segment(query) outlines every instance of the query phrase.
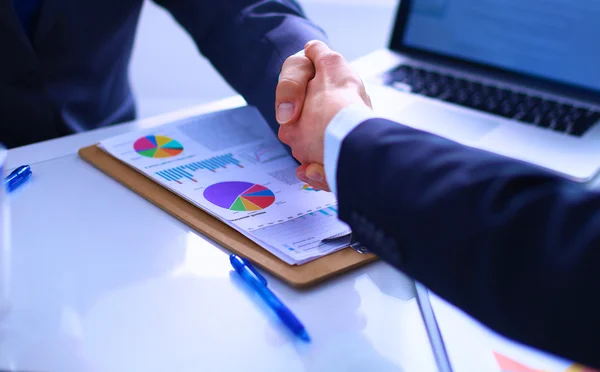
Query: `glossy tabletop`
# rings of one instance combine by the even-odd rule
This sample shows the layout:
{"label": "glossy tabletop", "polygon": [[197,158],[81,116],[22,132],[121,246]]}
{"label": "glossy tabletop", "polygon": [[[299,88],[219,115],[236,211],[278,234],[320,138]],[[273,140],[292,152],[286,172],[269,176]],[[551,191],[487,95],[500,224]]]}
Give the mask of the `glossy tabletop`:
{"label": "glossy tabletop", "polygon": [[0,307],[0,370],[81,372],[90,371],[366,371],[436,371],[435,364],[410,279],[386,264],[377,262],[307,290],[296,290],[267,275],[271,287],[304,323],[313,340],[309,345],[293,337],[233,272],[224,249],[87,164],[77,156],[77,149],[123,132],[150,127],[170,120],[243,104],[242,98],[234,98],[152,118],[11,150],[8,155],[8,169],[30,163],[34,174],[29,182],[11,195],[13,242],[10,254],[2,258],[10,262],[11,273],[3,272],[0,279],[10,285],[9,302]]}

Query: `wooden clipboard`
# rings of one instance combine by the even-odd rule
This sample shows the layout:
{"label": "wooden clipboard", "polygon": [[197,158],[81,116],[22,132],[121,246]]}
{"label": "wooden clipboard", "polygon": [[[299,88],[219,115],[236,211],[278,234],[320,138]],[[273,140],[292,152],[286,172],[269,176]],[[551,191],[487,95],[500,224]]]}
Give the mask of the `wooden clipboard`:
{"label": "wooden clipboard", "polygon": [[352,249],[347,248],[301,265],[289,265],[238,232],[184,199],[105,152],[96,145],[79,149],[79,156],[98,169],[202,234],[217,242],[230,251],[247,258],[256,265],[294,287],[301,288],[309,287],[368,263],[375,261],[377,257],[371,254],[362,254]]}

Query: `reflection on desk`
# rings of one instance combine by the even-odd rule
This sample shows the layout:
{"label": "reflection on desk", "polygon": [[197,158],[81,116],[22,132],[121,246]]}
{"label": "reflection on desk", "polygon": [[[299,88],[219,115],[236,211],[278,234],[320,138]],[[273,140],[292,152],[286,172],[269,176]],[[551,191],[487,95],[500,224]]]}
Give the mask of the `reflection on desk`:
{"label": "reflection on desk", "polygon": [[[13,239],[10,313],[0,323],[0,369],[78,371],[220,371],[259,370],[264,372],[295,371],[345,371],[370,370],[436,372],[435,363],[412,289],[412,282],[401,273],[382,262],[377,262],[306,291],[298,291],[273,278],[268,277],[271,288],[305,324],[314,342],[307,345],[293,337],[232,278],[227,253],[174,218],[80,160],[74,152],[78,135],[49,144],[39,144],[26,149],[36,156],[48,149],[54,155],[34,163],[36,176],[28,183],[26,192],[14,194],[12,200]],[[29,162],[29,154],[20,149],[19,162]],[[86,133],[84,142],[93,137],[95,133]]]}

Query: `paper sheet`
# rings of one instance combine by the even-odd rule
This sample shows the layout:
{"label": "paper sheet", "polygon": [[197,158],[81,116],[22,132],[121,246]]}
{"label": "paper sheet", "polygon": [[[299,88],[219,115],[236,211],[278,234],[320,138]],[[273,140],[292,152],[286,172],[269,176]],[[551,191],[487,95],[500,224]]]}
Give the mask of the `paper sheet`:
{"label": "paper sheet", "polygon": [[598,372],[572,362],[518,343],[504,337],[484,326],[435,294],[430,294],[429,298],[441,333],[452,369],[457,372],[481,372],[485,371],[496,372]]}
{"label": "paper sheet", "polygon": [[242,233],[289,264],[301,264],[348,246],[349,238],[325,244],[322,240],[338,234],[350,234],[349,227],[337,219],[337,203],[333,194],[323,191],[316,191],[296,178],[295,171],[297,164],[270,129],[258,111],[252,107],[244,107],[181,120],[148,130],[119,136],[102,141],[100,145],[104,150]]}

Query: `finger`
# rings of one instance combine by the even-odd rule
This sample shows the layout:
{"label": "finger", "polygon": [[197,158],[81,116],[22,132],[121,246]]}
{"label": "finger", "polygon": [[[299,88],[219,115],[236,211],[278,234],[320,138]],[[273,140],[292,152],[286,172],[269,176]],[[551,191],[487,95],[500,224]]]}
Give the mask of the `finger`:
{"label": "finger", "polygon": [[366,105],[373,109],[373,107],[372,102],[370,97],[366,91],[363,91],[361,94],[361,96]]}
{"label": "finger", "polygon": [[314,186],[316,186],[320,189],[329,191],[329,186],[326,177],[324,168],[322,164],[313,163],[308,165],[305,169],[305,173],[307,177],[310,181],[309,183]]}
{"label": "finger", "polygon": [[309,180],[309,181],[305,182],[309,185],[316,191],[321,191],[321,190],[325,191],[330,192],[329,184],[321,182],[317,182]]}
{"label": "finger", "polygon": [[278,137],[281,142],[291,147],[293,140],[294,140],[293,131],[289,130],[290,127],[282,126],[280,126],[278,132]]}
{"label": "finger", "polygon": [[305,49],[305,54],[312,62],[315,67],[315,75],[322,75],[329,82],[338,85],[343,85],[352,84],[358,86],[362,86],[362,81],[358,75],[342,55],[333,51],[325,44],[319,41],[311,41],[306,44]]}
{"label": "finger", "polygon": [[316,164],[303,164],[297,168],[297,177],[302,181],[310,185],[316,190],[321,190],[330,191],[329,186],[326,181],[315,181],[308,178],[307,173],[307,169],[312,169],[311,173],[317,172],[320,165]]}
{"label": "finger", "polygon": [[308,166],[308,164],[302,164],[297,168],[296,173],[297,178],[304,182],[308,183],[309,181],[308,177],[306,175],[306,169]]}
{"label": "finger", "polygon": [[301,114],[307,87],[309,81],[314,78],[315,73],[314,66],[310,59],[302,55],[297,54],[288,58],[283,65],[276,91],[276,100],[275,104],[276,110],[276,117],[279,124],[287,124],[295,122]]}
{"label": "finger", "polygon": [[333,51],[323,42],[318,40],[313,40],[308,42],[307,42],[304,48],[304,55],[311,60],[314,64],[319,58],[328,54]]}
{"label": "finger", "polygon": [[325,173],[323,165],[317,163],[313,163],[311,164],[310,164],[306,167],[305,172],[307,176],[311,181],[318,182],[325,182]]}

